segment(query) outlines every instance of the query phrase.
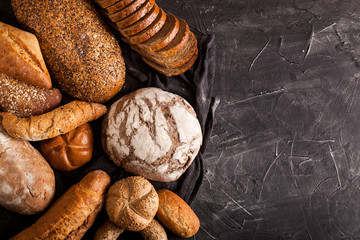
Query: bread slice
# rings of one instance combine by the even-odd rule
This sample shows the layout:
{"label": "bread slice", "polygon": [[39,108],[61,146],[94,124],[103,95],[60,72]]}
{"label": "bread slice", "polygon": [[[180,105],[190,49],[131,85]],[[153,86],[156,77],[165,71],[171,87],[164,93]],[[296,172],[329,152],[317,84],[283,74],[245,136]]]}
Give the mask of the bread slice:
{"label": "bread slice", "polygon": [[153,68],[157,71],[166,76],[174,76],[179,75],[185,72],[191,68],[191,67],[195,62],[197,58],[198,52],[197,47],[196,50],[192,57],[191,57],[189,61],[188,61],[183,65],[179,67],[175,68],[167,68],[159,65],[148,59],[144,57],[142,57],[143,61]]}
{"label": "bread slice", "polygon": [[117,0],[119,1],[114,4],[110,6],[105,8],[105,11],[111,14],[116,12],[120,11],[129,5],[133,2],[137,1],[135,0]]}
{"label": "bread slice", "polygon": [[196,38],[194,34],[190,32],[190,36],[187,42],[181,50],[174,54],[166,57],[159,56],[155,56],[148,53],[148,52],[141,49],[136,45],[131,45],[130,47],[137,52],[148,59],[156,63],[161,66],[163,66],[167,68],[176,68],[183,65],[184,64],[192,57],[194,53],[197,49],[197,42]]}
{"label": "bread slice", "polygon": [[134,1],[135,0],[94,0],[100,7],[105,8],[109,7],[119,2],[124,2],[122,3],[128,4]]}
{"label": "bread slice", "polygon": [[167,16],[165,12],[160,8],[160,12],[157,17],[150,25],[140,32],[134,35],[127,38],[126,41],[133,44],[138,43],[145,41],[154,35],[158,32],[159,32],[163,25],[165,24]]}
{"label": "bread slice", "polygon": [[155,1],[156,0],[147,0],[138,10],[132,13],[132,14],[120,21],[116,22],[117,27],[120,29],[127,27],[133,24],[139,20],[143,17],[154,7]]}
{"label": "bread slice", "polygon": [[166,20],[166,21],[162,28],[153,36],[144,42],[141,42],[138,46],[146,51],[151,52],[153,52],[165,47],[167,45],[174,39],[176,35],[179,30],[179,22],[177,18],[173,15],[172,14],[168,14]]}
{"label": "bread slice", "polygon": [[10,76],[29,84],[42,87],[49,88],[52,86],[51,79],[44,61],[37,38],[32,34],[11,26],[4,23],[0,22],[0,71]]}
{"label": "bread slice", "polygon": [[130,36],[134,35],[140,32],[146,28],[153,23],[158,16],[160,14],[161,14],[160,8],[155,4],[154,6],[145,16],[135,23],[125,28],[121,29],[119,29],[119,31],[122,35],[122,36],[126,38]]}
{"label": "bread slice", "polygon": [[112,22],[116,22],[121,20],[132,14],[134,12],[143,4],[144,4],[146,0],[136,0],[132,2],[129,5],[117,12],[111,14],[106,11],[102,11]]}

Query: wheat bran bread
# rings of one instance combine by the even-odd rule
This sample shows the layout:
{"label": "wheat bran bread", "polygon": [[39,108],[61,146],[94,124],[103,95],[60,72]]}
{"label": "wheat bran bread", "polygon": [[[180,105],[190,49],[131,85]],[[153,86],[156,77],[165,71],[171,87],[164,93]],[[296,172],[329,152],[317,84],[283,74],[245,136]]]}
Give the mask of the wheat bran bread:
{"label": "wheat bran bread", "polygon": [[152,24],[161,12],[159,7],[155,4],[153,8],[142,18],[133,24],[125,28],[119,30],[123,37],[127,38],[140,32]]}
{"label": "wheat bran bread", "polygon": [[135,0],[94,0],[100,7],[105,8],[109,7],[119,2],[122,2],[128,5],[129,4]]}
{"label": "wheat bran bread", "polygon": [[187,62],[183,65],[179,67],[175,68],[167,68],[159,65],[144,57],[142,57],[143,61],[156,70],[162,74],[166,76],[174,76],[179,75],[185,72],[190,69],[192,65],[193,65],[197,58],[198,52],[197,48],[196,51],[189,61]]}
{"label": "wheat bran bread", "polygon": [[129,5],[117,12],[111,14],[105,11],[102,12],[113,22],[116,22],[121,20],[125,18],[130,15],[138,9],[146,0],[136,0],[132,2]]}
{"label": "wheat bran bread", "polygon": [[146,51],[151,52],[159,50],[159,49],[163,48],[171,42],[174,38],[179,30],[179,22],[177,18],[173,15],[172,14],[168,14],[166,20],[166,21],[162,28],[157,33],[147,40],[138,44],[138,47],[142,48]]}
{"label": "wheat bran bread", "polygon": [[114,4],[110,6],[105,8],[105,11],[111,14],[116,12],[120,11],[137,0],[133,1],[135,0],[121,0],[119,1]]}
{"label": "wheat bran bread", "polygon": [[138,10],[134,12],[130,15],[122,20],[117,22],[116,23],[117,28],[122,29],[127,27],[133,24],[138,21],[148,13],[153,7],[155,3],[155,0],[147,0]]}
{"label": "wheat bran bread", "polygon": [[139,43],[144,41],[148,39],[159,31],[165,23],[166,21],[167,16],[165,12],[160,8],[160,12],[156,19],[147,27],[145,29],[138,33],[127,38],[127,41],[131,43]]}

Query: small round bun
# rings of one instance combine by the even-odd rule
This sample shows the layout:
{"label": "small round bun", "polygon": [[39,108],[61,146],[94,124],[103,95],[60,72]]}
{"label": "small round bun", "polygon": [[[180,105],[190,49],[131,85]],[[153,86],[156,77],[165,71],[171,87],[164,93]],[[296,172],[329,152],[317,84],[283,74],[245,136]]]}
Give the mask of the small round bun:
{"label": "small round bun", "polygon": [[202,143],[202,131],[194,110],[188,102],[178,95],[167,92],[160,89],[151,87],[137,90],[123,97],[114,103],[105,117],[103,122],[102,139],[102,144],[105,151],[116,164],[132,174],[142,176],[153,181],[168,182],[177,180],[186,170],[190,166],[197,154]]}
{"label": "small round bun", "polygon": [[115,240],[122,234],[124,230],[118,227],[109,220],[108,219],[105,223],[100,226],[95,235],[93,239],[94,240]]}
{"label": "small round bun", "polygon": [[154,217],[158,209],[159,201],[157,193],[151,183],[144,178],[139,176],[133,176],[121,180],[113,184],[109,189],[105,205],[107,213],[111,221],[120,228],[130,231],[139,231],[148,226]]}

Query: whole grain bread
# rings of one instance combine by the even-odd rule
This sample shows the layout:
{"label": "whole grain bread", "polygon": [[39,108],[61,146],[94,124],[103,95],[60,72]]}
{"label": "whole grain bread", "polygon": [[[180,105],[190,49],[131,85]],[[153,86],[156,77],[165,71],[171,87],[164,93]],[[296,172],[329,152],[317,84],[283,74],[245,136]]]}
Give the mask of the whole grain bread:
{"label": "whole grain bread", "polygon": [[122,29],[127,27],[133,24],[139,20],[147,14],[153,7],[155,3],[155,0],[147,0],[140,8],[127,17],[120,21],[116,22],[116,25],[118,29]]}
{"label": "whole grain bread", "polygon": [[143,41],[139,43],[137,43],[139,48],[143,48],[145,51],[149,52],[153,52],[163,48],[171,42],[174,38],[179,30],[179,22],[177,18],[175,16],[171,14],[167,14],[166,22],[158,32],[150,38],[145,41]]}
{"label": "whole grain bread", "polygon": [[30,141],[39,141],[55,137],[69,132],[77,127],[100,117],[105,114],[107,110],[105,106],[101,104],[84,102],[82,101],[73,101],[63,106],[61,106],[49,112],[36,116],[28,118],[19,118],[11,113],[5,112],[0,114],[3,117],[2,124],[4,128],[10,136],[19,139],[24,139]]}
{"label": "whole grain bread", "polygon": [[135,0],[118,0],[117,2],[110,6],[105,8],[105,12],[106,11],[111,14],[119,11],[126,7],[137,0],[133,1]]}
{"label": "whole grain bread", "polygon": [[143,4],[144,4],[146,0],[135,0],[125,7],[119,11],[112,13],[108,13],[106,10],[102,13],[106,15],[112,22],[116,22],[121,20],[132,14],[134,12]]}
{"label": "whole grain bread", "polygon": [[105,8],[109,7],[119,2],[123,2],[127,4],[128,4],[134,1],[135,0],[94,0],[94,2],[96,2],[100,7]]}
{"label": "whole grain bread", "polygon": [[87,0],[39,0],[33,1],[11,0],[16,19],[37,36],[39,41],[44,58],[53,77],[59,84],[61,89],[73,97],[81,100],[95,102],[105,102],[114,96],[121,88],[124,82],[125,76],[125,65],[121,53],[120,46],[105,24],[95,10],[93,4]]}
{"label": "whole grain bread", "polygon": [[4,73],[10,76],[29,84],[41,87],[50,88],[52,87],[51,79],[44,61],[37,38],[32,34],[11,26],[4,23],[0,22],[0,72]]}
{"label": "whole grain bread", "polygon": [[127,41],[131,43],[139,43],[144,41],[148,39],[152,36],[156,34],[162,27],[165,24],[166,20],[166,14],[160,7],[160,11],[158,15],[154,21],[148,26],[144,29],[138,33],[129,37],[128,37]]}
{"label": "whole grain bread", "polygon": [[174,76],[179,75],[185,72],[190,69],[197,59],[198,51],[197,49],[196,51],[189,61],[187,62],[183,65],[179,67],[175,68],[167,68],[159,65],[144,57],[142,57],[143,61],[156,70],[162,74],[166,76]]}

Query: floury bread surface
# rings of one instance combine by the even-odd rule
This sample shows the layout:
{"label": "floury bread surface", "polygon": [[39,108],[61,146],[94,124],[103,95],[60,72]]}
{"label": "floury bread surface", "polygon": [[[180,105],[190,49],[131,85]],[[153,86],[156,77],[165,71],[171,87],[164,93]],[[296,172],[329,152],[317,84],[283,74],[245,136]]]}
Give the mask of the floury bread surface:
{"label": "floury bread surface", "polygon": [[104,119],[103,124],[102,140],[103,148],[109,156],[117,165],[122,167],[127,171],[154,181],[168,182],[177,180],[185,171],[189,167],[196,156],[202,143],[202,135],[201,128],[194,110],[186,100],[179,96],[162,90],[157,88],[144,88],[133,92],[123,97],[113,104]]}

